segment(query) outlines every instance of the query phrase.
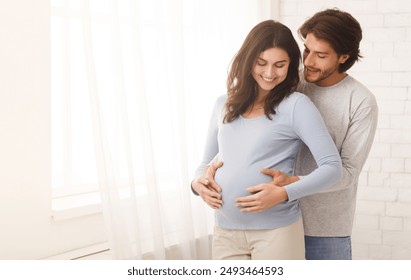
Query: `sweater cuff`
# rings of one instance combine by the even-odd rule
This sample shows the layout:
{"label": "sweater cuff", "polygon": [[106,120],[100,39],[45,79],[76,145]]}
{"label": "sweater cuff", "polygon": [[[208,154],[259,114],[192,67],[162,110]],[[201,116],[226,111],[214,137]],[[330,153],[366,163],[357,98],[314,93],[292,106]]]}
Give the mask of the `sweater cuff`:
{"label": "sweater cuff", "polygon": [[190,185],[191,187],[191,189],[194,195],[199,196],[199,195],[194,189],[192,185],[193,181],[192,181]]}

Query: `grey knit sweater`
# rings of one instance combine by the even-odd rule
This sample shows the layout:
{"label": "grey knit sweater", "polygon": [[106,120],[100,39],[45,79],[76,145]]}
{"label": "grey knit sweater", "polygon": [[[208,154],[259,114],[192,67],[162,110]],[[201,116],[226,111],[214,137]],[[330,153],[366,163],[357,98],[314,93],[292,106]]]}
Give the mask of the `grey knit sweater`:
{"label": "grey knit sweater", "polygon": [[[350,76],[346,76],[341,82],[329,87],[319,87],[313,84],[303,82],[298,90],[308,95],[320,112],[341,156],[343,168],[343,179],[332,187],[320,193],[301,198],[300,203],[303,217],[305,234],[311,236],[331,237],[350,236],[352,232],[357,193],[358,179],[372,145],[376,129],[378,113],[378,109],[375,97],[365,86]],[[306,175],[312,172],[317,166],[308,148],[303,145],[297,158],[295,169],[295,175]]]}

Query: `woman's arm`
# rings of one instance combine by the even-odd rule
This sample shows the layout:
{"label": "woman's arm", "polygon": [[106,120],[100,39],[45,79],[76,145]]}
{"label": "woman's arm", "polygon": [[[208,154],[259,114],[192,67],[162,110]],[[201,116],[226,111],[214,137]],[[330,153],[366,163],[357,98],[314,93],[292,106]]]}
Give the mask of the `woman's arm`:
{"label": "woman's arm", "polygon": [[298,135],[310,150],[318,166],[318,168],[308,175],[302,180],[297,181],[284,187],[288,195],[290,201],[319,192],[331,186],[337,182],[342,178],[342,165],[340,156],[336,147],[328,131],[320,114],[314,104],[306,96],[302,96],[295,104],[293,125],[295,130]]}
{"label": "woman's arm", "polygon": [[[268,183],[264,183],[248,188],[247,191],[254,194],[248,196],[237,198],[237,205],[244,212],[260,212],[270,208],[281,202],[295,200],[301,197],[316,193],[332,185],[342,178],[342,168],[340,156],[319,112],[311,101],[305,96],[301,96],[294,105],[292,124],[295,132],[298,136],[311,150],[319,167],[309,175],[305,176],[303,180],[299,180],[294,176],[290,177],[278,171],[268,174],[263,170],[262,172],[268,175],[274,175],[274,181],[277,185],[272,182]],[[287,184],[287,186],[281,187]]]}

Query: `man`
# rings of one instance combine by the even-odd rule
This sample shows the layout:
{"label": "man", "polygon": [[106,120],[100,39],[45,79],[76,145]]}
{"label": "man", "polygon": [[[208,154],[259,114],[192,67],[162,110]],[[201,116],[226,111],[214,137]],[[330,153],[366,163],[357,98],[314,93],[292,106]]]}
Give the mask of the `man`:
{"label": "man", "polygon": [[[358,181],[359,176],[370,151],[377,125],[378,109],[374,95],[364,86],[346,73],[361,56],[359,50],[359,45],[362,38],[362,31],[359,23],[348,13],[334,9],[329,9],[317,13],[303,24],[299,30],[300,37],[305,41],[303,57],[304,67],[304,78],[298,90],[309,96],[320,112],[341,156],[344,172],[343,179],[335,185],[323,192],[302,198],[300,202],[303,218],[305,235],[306,259],[339,260],[352,259],[351,244],[351,237],[355,210]],[[277,170],[262,170],[265,174],[273,176],[274,180],[269,184],[262,184],[248,188],[251,195],[237,199],[238,206],[243,207],[250,212],[262,211],[273,206],[273,190],[279,186],[283,186],[300,179],[304,180],[303,176],[312,172],[316,167],[316,163],[307,147],[303,145],[297,158],[294,172],[295,176],[289,176]],[[213,179],[216,169],[224,163],[215,163],[207,170],[204,178],[199,178],[194,183],[201,197],[213,208],[218,208],[222,202],[220,188]]]}

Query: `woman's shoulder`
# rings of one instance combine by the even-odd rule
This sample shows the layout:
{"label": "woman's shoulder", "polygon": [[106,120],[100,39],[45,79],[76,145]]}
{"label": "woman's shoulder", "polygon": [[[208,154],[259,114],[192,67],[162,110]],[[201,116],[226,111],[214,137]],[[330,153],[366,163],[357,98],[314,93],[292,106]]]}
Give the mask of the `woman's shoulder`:
{"label": "woman's shoulder", "polygon": [[293,114],[294,110],[302,108],[309,106],[314,106],[309,97],[306,95],[300,92],[295,91],[291,94],[285,98],[283,100],[279,105],[278,109],[279,111],[280,112]]}
{"label": "woman's shoulder", "polygon": [[216,103],[225,103],[227,99],[227,94],[223,94],[225,95],[221,95],[216,98]]}
{"label": "woman's shoulder", "polygon": [[227,95],[220,95],[215,99],[213,111],[214,113],[223,112],[225,107],[225,104],[227,99]]}
{"label": "woman's shoulder", "polygon": [[223,108],[225,104],[227,99],[227,95],[225,94],[226,95],[221,95],[217,97],[215,101],[215,105],[213,105],[217,108]]}
{"label": "woman's shoulder", "polygon": [[301,92],[295,91],[283,100],[283,102],[292,106],[293,106],[297,103],[301,103],[299,102],[306,103],[311,103],[311,101],[309,97]]}

